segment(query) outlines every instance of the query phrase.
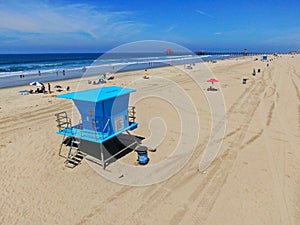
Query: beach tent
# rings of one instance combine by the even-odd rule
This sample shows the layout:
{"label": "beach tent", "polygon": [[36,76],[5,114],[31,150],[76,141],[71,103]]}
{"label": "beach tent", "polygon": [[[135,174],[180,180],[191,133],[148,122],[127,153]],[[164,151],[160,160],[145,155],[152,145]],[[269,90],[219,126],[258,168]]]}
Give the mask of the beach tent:
{"label": "beach tent", "polygon": [[262,60],[267,60],[267,55],[263,55],[262,58]]}

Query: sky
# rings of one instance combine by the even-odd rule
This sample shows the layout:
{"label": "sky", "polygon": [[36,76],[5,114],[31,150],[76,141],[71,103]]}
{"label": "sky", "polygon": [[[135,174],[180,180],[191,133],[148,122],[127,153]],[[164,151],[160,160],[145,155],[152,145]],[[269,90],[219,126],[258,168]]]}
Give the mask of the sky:
{"label": "sky", "polygon": [[187,0],[183,1],[175,0],[154,0],[150,1],[136,0],[31,0],[0,0],[0,53],[58,53],[105,52],[120,45],[136,41],[149,40],[158,40],[172,42],[185,47],[193,51],[201,50],[210,51],[242,51],[246,48],[250,51],[281,51],[300,50],[300,0],[253,0],[249,1],[235,0]]}

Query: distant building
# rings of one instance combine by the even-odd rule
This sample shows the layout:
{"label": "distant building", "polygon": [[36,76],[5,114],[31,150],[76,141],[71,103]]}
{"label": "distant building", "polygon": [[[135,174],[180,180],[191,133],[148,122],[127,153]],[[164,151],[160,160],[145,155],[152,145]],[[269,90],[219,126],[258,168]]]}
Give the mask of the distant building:
{"label": "distant building", "polygon": [[290,51],[290,54],[294,55],[299,53],[295,50],[291,50],[293,51]]}

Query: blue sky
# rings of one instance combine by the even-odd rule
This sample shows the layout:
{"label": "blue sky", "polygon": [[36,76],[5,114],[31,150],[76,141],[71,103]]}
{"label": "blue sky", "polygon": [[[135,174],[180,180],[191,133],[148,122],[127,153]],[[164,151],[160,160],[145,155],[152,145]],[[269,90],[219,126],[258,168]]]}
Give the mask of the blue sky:
{"label": "blue sky", "polygon": [[134,0],[127,1],[123,0],[58,0],[54,1],[46,0],[0,0],[1,17],[0,24],[0,53],[31,53],[54,52],[102,52],[129,42],[144,40],[160,40],[174,42],[192,50],[223,51],[229,51],[242,50],[247,47],[249,51],[288,51],[292,49],[300,50],[300,3],[296,0],[253,0],[249,1],[233,0],[212,0],[208,1],[196,0],[175,1],[165,0],[142,1]]}

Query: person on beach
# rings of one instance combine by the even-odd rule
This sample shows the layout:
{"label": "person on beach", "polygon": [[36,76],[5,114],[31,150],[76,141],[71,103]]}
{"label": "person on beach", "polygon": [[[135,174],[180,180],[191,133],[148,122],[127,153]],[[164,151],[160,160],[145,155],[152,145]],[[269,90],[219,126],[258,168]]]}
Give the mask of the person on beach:
{"label": "person on beach", "polygon": [[56,76],[58,76],[58,71],[56,71]]}
{"label": "person on beach", "polygon": [[51,85],[52,84],[48,83],[48,92],[50,95],[51,91]]}
{"label": "person on beach", "polygon": [[63,70],[63,76],[65,76],[65,70]]}
{"label": "person on beach", "polygon": [[39,69],[38,74],[40,77],[41,75],[41,71]]}
{"label": "person on beach", "polygon": [[44,93],[45,95],[46,92],[44,84],[41,88],[40,93]]}

